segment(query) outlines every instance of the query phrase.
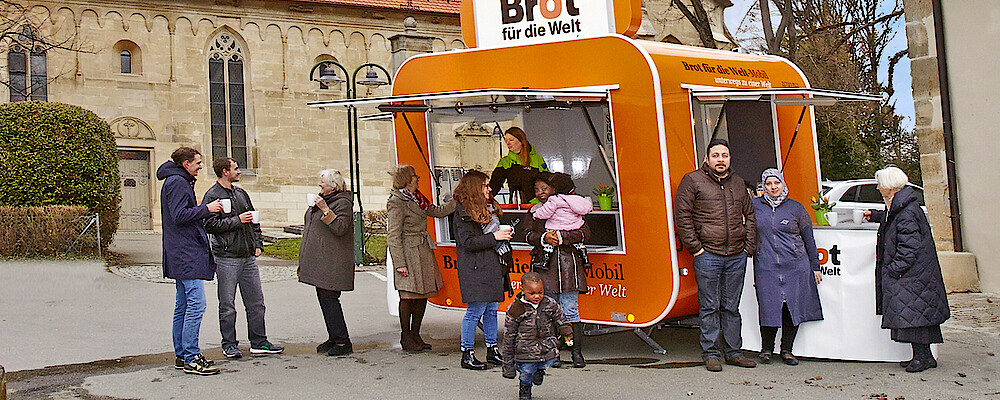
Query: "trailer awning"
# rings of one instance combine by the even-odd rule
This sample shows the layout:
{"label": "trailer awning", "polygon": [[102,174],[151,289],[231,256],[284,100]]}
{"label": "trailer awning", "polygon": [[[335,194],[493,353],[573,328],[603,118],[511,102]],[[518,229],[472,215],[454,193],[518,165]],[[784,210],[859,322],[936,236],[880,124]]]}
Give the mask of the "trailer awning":
{"label": "trailer awning", "polygon": [[752,101],[771,101],[777,106],[829,106],[841,101],[878,101],[883,99],[878,95],[821,89],[801,88],[751,89],[738,89],[691,85],[681,85],[686,89],[690,90],[692,95],[702,102],[720,102],[733,100]]}
{"label": "trailer awning", "polygon": [[388,104],[405,102],[422,101],[431,108],[440,107],[453,107],[456,103],[464,101],[469,105],[480,104],[501,106],[505,105],[558,101],[565,102],[602,100],[607,98],[611,90],[618,89],[618,85],[606,85],[585,87],[558,89],[484,89],[390,96],[367,98],[309,102],[309,107],[320,108],[338,106],[377,106]]}

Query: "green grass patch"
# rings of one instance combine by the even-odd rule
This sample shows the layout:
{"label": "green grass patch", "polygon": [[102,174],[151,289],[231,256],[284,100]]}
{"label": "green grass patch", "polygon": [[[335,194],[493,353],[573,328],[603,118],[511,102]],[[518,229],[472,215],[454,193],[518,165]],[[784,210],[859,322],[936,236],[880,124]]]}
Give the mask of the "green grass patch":
{"label": "green grass patch", "polygon": [[299,238],[292,239],[281,239],[270,245],[264,247],[263,252],[264,255],[276,258],[288,260],[293,260],[297,261],[299,257],[299,250],[301,239]]}
{"label": "green grass patch", "polygon": [[[297,261],[299,257],[299,250],[301,239],[297,238],[293,239],[282,239],[272,244],[265,247],[263,251],[264,255],[285,260],[293,260]],[[372,235],[369,239],[366,245],[366,249],[373,259],[367,260],[374,263],[384,263],[386,258],[387,250],[386,237],[381,235]]]}

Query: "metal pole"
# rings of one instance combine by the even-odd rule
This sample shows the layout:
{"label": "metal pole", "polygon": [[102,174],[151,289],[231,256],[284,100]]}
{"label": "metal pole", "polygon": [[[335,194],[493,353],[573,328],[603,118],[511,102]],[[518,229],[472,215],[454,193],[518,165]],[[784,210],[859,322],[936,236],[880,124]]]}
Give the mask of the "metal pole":
{"label": "metal pole", "polygon": [[101,232],[100,225],[100,214],[96,212],[95,216],[97,232],[97,248],[98,258],[102,258]]}

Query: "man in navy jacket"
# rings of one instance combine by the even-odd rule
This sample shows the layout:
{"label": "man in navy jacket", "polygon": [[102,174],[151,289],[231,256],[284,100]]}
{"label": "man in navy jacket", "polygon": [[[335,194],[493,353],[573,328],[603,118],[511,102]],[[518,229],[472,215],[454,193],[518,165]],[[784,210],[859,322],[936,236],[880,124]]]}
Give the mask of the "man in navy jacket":
{"label": "man in navy jacket", "polygon": [[177,293],[173,321],[173,343],[176,357],[175,367],[187,373],[202,375],[211,375],[219,373],[219,369],[201,354],[198,344],[201,322],[206,306],[204,280],[213,280],[216,269],[204,227],[204,218],[223,210],[222,201],[217,201],[204,205],[198,205],[193,189],[197,174],[202,168],[201,154],[198,150],[188,147],[180,147],[172,153],[171,160],[164,163],[157,169],[157,178],[163,181],[161,196],[161,206],[163,237],[163,265],[164,277],[176,280]]}

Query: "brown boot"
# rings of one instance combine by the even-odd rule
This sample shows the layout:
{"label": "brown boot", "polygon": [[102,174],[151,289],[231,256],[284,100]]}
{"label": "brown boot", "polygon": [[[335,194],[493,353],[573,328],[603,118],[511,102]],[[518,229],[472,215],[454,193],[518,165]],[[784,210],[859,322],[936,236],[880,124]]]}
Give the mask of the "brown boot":
{"label": "brown boot", "polygon": [[421,346],[422,350],[430,350],[432,349],[432,345],[428,344],[429,343],[424,342],[418,331],[414,330],[412,335],[417,344]]}
{"label": "brown boot", "polygon": [[403,349],[409,351],[422,351],[423,347],[418,343],[416,341],[413,336],[412,331],[401,331],[401,337],[400,344]]}

